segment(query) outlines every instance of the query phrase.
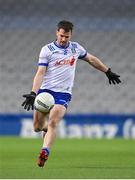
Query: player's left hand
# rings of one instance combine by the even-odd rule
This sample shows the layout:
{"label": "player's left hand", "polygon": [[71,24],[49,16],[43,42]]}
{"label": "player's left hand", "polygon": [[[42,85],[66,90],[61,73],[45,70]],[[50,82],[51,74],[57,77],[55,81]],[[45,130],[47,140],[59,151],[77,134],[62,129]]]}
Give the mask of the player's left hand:
{"label": "player's left hand", "polygon": [[109,68],[107,72],[105,72],[105,73],[109,80],[109,84],[113,84],[111,83],[116,84],[122,83],[121,82],[120,77],[121,76],[117,74],[112,72],[110,68]]}

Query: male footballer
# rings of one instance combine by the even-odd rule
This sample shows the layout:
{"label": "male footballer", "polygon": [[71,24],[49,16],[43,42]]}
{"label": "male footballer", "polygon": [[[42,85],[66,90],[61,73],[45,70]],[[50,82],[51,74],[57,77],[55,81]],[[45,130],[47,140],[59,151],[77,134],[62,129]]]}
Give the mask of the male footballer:
{"label": "male footballer", "polygon": [[[65,114],[72,97],[72,88],[74,83],[74,79],[76,66],[78,59],[82,60],[86,62],[98,70],[103,72],[109,80],[109,84],[120,84],[120,76],[112,72],[110,68],[103,64],[101,60],[87,52],[79,43],[70,41],[71,37],[72,37],[73,25],[71,22],[63,20],[58,23],[56,31],[56,40],[44,46],[41,50],[39,57],[38,68],[34,78],[31,92],[22,96],[26,98],[22,105],[25,109],[29,111],[31,109],[35,111],[33,116],[34,122],[34,130],[37,132],[41,131],[46,132],[44,136],[43,145],[40,153],[38,159],[37,163],[39,167],[43,167],[49,156],[53,144],[56,137],[56,129],[58,124]],[[48,92],[53,96],[55,100],[55,104],[49,113],[49,120],[48,122],[47,133],[45,125],[46,114],[40,112],[34,109],[34,108],[34,102],[36,95],[43,92]]]}

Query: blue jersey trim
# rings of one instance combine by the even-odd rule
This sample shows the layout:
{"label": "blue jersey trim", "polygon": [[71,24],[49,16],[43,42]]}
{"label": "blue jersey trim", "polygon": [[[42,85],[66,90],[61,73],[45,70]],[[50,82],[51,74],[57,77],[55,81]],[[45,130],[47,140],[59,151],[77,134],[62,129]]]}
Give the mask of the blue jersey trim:
{"label": "blue jersey trim", "polygon": [[48,63],[38,63],[38,66],[48,66]]}
{"label": "blue jersey trim", "polygon": [[71,43],[73,48],[77,48],[77,44],[73,43]]}
{"label": "blue jersey trim", "polygon": [[65,49],[69,47],[69,41],[68,44],[64,47],[63,47],[58,44],[57,43],[55,40],[54,44],[55,46],[61,49]]}
{"label": "blue jersey trim", "polygon": [[46,46],[48,47],[50,51],[54,51],[56,49],[51,45]]}
{"label": "blue jersey trim", "polygon": [[77,58],[82,59],[87,55],[87,51],[83,56],[80,56]]}

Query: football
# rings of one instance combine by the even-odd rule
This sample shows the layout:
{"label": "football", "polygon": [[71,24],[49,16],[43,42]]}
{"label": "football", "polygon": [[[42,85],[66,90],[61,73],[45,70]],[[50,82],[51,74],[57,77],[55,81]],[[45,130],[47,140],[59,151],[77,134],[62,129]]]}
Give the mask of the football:
{"label": "football", "polygon": [[38,94],[35,99],[34,106],[35,109],[40,112],[44,113],[48,113],[54,105],[55,103],[54,97],[49,93],[45,92]]}

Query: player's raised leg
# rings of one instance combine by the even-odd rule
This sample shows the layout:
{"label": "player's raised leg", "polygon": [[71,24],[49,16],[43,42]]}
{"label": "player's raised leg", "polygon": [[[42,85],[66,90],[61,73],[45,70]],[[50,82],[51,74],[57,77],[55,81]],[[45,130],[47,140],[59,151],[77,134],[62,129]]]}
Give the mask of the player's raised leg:
{"label": "player's raised leg", "polygon": [[40,153],[37,164],[39,165],[37,166],[43,167],[46,160],[47,160],[50,153],[50,150],[53,143],[56,137],[56,129],[59,122],[63,117],[66,111],[66,108],[62,105],[55,105],[50,112],[49,116],[48,129],[48,130],[44,138],[43,145],[43,147]]}
{"label": "player's raised leg", "polygon": [[34,124],[34,130],[35,132],[46,131],[47,127],[46,126],[46,118],[47,114],[42,113],[38,111],[34,110],[34,113],[33,117],[34,121],[33,126]]}

